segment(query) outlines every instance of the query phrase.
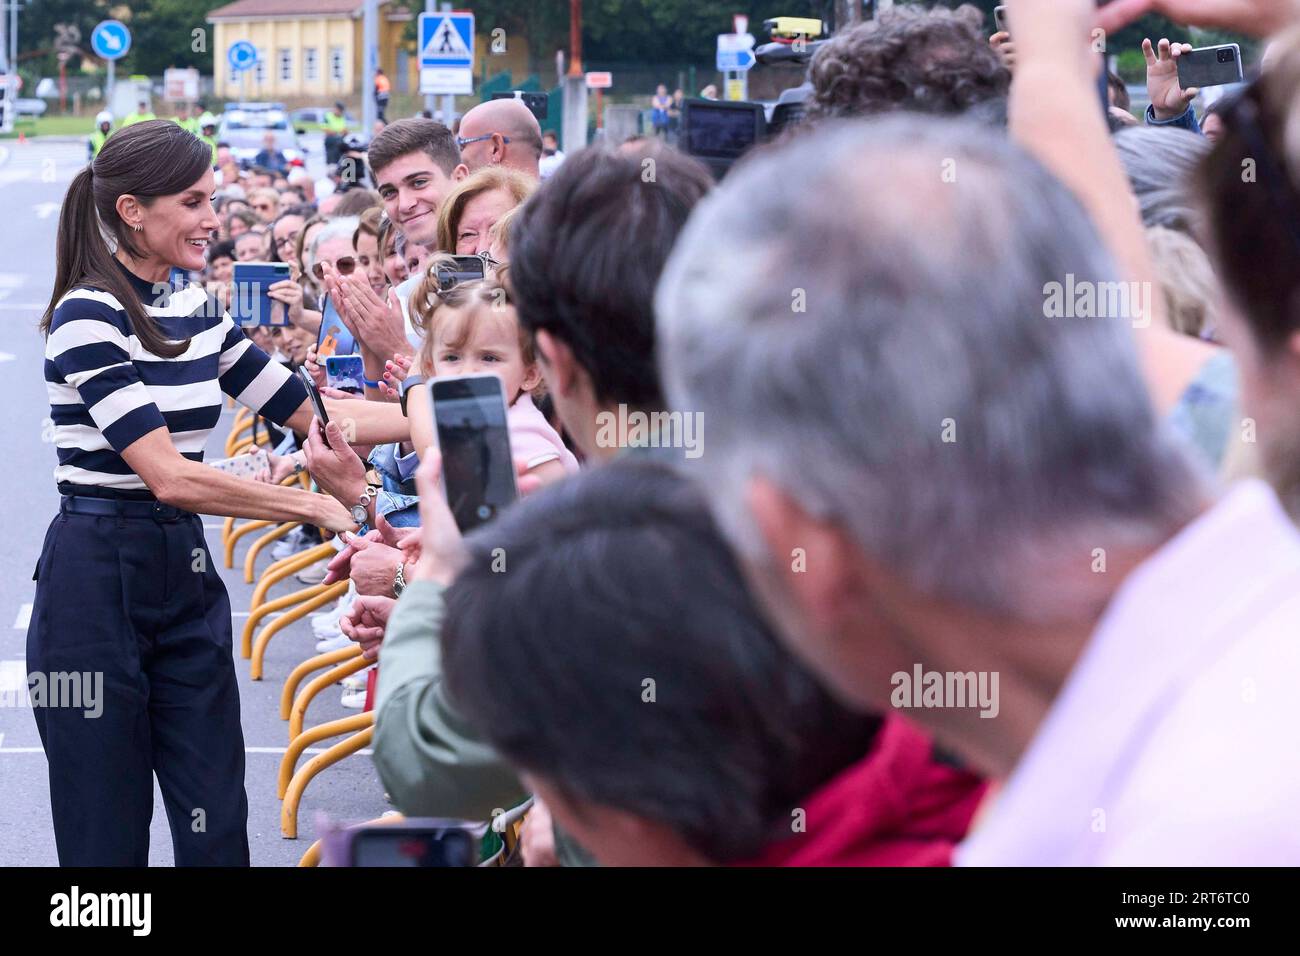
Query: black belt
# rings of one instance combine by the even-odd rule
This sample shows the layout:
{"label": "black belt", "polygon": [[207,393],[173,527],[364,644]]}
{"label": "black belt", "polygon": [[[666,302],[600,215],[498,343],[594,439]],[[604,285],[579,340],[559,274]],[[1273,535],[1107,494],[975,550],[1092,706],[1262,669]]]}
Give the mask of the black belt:
{"label": "black belt", "polygon": [[176,521],[194,517],[194,513],[157,501],[145,501],[99,498],[80,496],[63,496],[61,506],[61,512],[87,515],[131,518],[148,518],[160,521]]}

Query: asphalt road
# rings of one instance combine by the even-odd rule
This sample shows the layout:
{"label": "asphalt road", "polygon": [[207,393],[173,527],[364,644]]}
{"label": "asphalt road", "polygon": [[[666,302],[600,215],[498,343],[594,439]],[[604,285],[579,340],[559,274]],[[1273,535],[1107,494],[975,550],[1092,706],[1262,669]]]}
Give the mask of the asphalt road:
{"label": "asphalt road", "polygon": [[[46,426],[49,410],[42,373],[43,342],[36,325],[50,295],[55,270],[54,253],[59,206],[69,182],[86,160],[85,142],[36,140],[21,144],[11,140],[0,144],[0,214],[6,224],[0,235],[0,411],[8,480],[3,494],[7,545],[0,548],[0,686],[25,677],[25,638],[34,587],[32,576],[47,525],[57,512],[58,494],[51,474],[57,460]],[[377,817],[389,807],[368,756],[360,753],[325,771],[309,785],[299,811],[299,840],[284,840],[280,834],[280,803],[274,792],[279,760],[288,741],[287,723],[279,719],[278,700],[283,679],[296,664],[314,653],[312,633],[304,620],[281,632],[270,645],[263,682],[250,681],[248,663],[236,657],[247,758],[245,785],[250,803],[249,835],[254,866],[293,866],[315,837],[320,816],[350,822]],[[47,767],[30,708],[0,705],[0,867],[57,865],[49,807]],[[243,544],[236,553],[236,571],[221,569],[232,599],[236,648],[253,588],[242,582]],[[150,865],[171,865],[173,852],[161,797],[156,791],[150,854]],[[309,725],[351,714],[339,705],[340,689],[334,688],[317,697],[308,714]],[[232,412],[227,410],[208,447],[208,457],[220,457]],[[220,518],[205,518],[209,547],[220,565]],[[292,588],[281,583],[272,594],[288,593]],[[68,600],[76,600],[75,588],[69,588]]]}

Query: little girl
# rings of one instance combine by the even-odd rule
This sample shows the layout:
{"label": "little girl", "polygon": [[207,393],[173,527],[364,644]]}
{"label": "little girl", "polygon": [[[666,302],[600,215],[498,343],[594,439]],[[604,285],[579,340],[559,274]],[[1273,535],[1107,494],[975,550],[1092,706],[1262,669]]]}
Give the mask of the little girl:
{"label": "little girl", "polygon": [[412,322],[424,335],[418,358],[419,369],[429,378],[490,373],[500,377],[508,406],[507,421],[513,458],[528,463],[526,472],[546,483],[578,471],[578,462],[531,398],[542,386],[542,378],[530,338],[522,329],[499,274],[480,281],[463,282],[444,292],[439,285],[437,262],[431,262],[410,297]]}

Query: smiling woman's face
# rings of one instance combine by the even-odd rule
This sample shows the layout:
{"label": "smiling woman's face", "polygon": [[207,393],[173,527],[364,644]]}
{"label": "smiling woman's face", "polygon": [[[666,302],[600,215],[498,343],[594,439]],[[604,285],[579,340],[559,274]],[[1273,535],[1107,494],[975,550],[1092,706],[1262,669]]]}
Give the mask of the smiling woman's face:
{"label": "smiling woman's face", "polygon": [[212,170],[207,170],[194,185],[181,193],[157,197],[149,207],[140,209],[140,218],[144,230],[134,234],[143,250],[158,263],[194,271],[202,270],[206,264],[205,255],[211,232],[220,225],[212,206],[215,179]]}

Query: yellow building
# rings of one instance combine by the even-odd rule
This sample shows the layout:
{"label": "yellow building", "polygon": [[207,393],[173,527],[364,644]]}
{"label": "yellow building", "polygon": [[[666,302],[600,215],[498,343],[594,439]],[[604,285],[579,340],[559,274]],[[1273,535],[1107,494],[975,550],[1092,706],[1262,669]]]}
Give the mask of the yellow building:
{"label": "yellow building", "polygon": [[[328,101],[359,93],[363,72],[363,0],[238,0],[209,12],[207,22],[213,26],[214,89],[218,96],[233,99],[311,99]],[[393,92],[399,92],[398,63],[402,62],[406,90],[418,91],[418,67],[414,42],[401,40],[413,14],[387,0],[379,0],[379,65],[391,79]],[[492,49],[492,23],[476,22],[476,76],[511,70],[518,76],[526,75],[530,51],[526,38],[511,36],[507,53]],[[240,41],[250,41],[259,51],[259,65],[239,75],[232,72],[226,57],[231,44]],[[398,48],[410,53],[399,61]]]}
{"label": "yellow building", "polygon": [[[363,70],[363,3],[359,0],[238,0],[209,12],[206,20],[214,27],[214,88],[218,96],[253,100],[301,98],[331,99],[359,92]],[[410,13],[384,0],[379,0],[379,65],[390,78],[395,75],[397,50]],[[254,68],[235,75],[226,58],[231,45],[239,41],[250,41],[259,51],[259,62]]]}

